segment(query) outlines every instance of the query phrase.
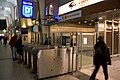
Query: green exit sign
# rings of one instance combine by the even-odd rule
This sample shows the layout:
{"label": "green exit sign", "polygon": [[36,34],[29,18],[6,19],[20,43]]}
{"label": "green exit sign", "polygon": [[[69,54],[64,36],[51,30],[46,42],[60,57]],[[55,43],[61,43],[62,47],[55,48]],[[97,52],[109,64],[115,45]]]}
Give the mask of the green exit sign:
{"label": "green exit sign", "polygon": [[5,29],[1,31],[5,32],[3,33],[6,33],[6,29]]}

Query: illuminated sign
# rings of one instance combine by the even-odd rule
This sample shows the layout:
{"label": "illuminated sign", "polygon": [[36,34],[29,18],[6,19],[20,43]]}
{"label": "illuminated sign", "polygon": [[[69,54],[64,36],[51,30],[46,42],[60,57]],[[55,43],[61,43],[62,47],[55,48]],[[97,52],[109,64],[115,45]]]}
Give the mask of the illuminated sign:
{"label": "illuminated sign", "polygon": [[36,25],[34,25],[33,30],[34,32],[38,32],[38,26]]}
{"label": "illuminated sign", "polygon": [[61,15],[75,10],[88,6],[99,2],[103,1],[105,0],[74,0],[64,5],[59,7],[59,15]]}
{"label": "illuminated sign", "polygon": [[4,29],[3,32],[6,33],[6,29]]}
{"label": "illuminated sign", "polygon": [[49,15],[53,15],[53,5],[50,5],[49,8]]}
{"label": "illuminated sign", "polygon": [[27,1],[22,1],[22,12],[21,10],[22,14],[22,17],[25,18],[33,18],[34,14],[34,11],[33,2]]}
{"label": "illuminated sign", "polygon": [[49,9],[50,8],[46,7],[46,15],[50,14],[49,13]]}

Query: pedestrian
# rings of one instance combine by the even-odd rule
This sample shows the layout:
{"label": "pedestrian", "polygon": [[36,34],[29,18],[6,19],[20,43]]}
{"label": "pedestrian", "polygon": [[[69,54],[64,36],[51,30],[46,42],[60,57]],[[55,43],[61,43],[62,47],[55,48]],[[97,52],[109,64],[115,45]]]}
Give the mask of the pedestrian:
{"label": "pedestrian", "polygon": [[16,47],[17,47],[18,59],[18,63],[22,63],[23,61],[23,47],[22,42],[22,38],[21,34],[19,38],[18,38]]}
{"label": "pedestrian", "polygon": [[51,37],[50,37],[46,38],[46,39],[43,45],[51,45]]}
{"label": "pedestrian", "polygon": [[102,66],[105,79],[106,80],[108,80],[108,69],[107,65],[111,65],[110,54],[108,49],[104,41],[104,40],[103,36],[99,36],[98,38],[98,42],[96,43],[94,47],[95,51],[94,58],[93,62],[95,66],[95,68],[91,76],[90,75],[90,80],[95,80],[96,75],[100,67],[101,66]]}
{"label": "pedestrian", "polygon": [[4,41],[4,45],[8,44],[7,43],[7,36],[4,36],[3,41]]}
{"label": "pedestrian", "polygon": [[11,38],[9,42],[9,44],[11,48],[12,53],[12,57],[13,61],[17,60],[17,53],[16,49],[17,51],[16,45],[17,39],[17,35],[15,35],[12,37]]}

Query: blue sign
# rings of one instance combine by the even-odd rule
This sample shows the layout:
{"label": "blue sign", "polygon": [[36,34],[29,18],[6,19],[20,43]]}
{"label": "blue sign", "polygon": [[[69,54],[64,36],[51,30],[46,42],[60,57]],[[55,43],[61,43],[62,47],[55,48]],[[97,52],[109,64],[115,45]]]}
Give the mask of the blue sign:
{"label": "blue sign", "polygon": [[27,1],[22,1],[22,17],[25,18],[33,18],[34,14],[34,11],[33,2]]}
{"label": "blue sign", "polygon": [[49,9],[50,8],[46,7],[46,15],[50,14],[49,13]]}
{"label": "blue sign", "polygon": [[55,20],[57,20],[57,22],[60,21],[64,20],[61,18],[63,17],[57,16],[55,16]]}

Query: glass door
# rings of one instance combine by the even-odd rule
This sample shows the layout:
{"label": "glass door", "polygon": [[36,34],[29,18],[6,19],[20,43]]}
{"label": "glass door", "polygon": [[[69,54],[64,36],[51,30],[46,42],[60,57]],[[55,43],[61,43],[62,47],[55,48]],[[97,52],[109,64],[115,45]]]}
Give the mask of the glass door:
{"label": "glass door", "polygon": [[96,41],[95,38],[95,33],[82,33],[80,34],[79,34],[77,38],[79,39],[77,39],[78,41],[78,49],[77,62],[77,69],[80,70],[81,68],[85,68],[90,66],[93,65],[93,57],[94,45]]}
{"label": "glass door", "polygon": [[82,44],[81,46],[82,42],[82,34],[80,33],[78,33],[77,38],[77,49],[78,47],[77,56],[77,70],[80,70],[82,66]]}
{"label": "glass door", "polygon": [[109,23],[107,22],[106,35],[106,42],[107,46],[109,49],[111,55],[112,55],[118,54],[118,42],[119,44],[118,37],[118,23],[113,23],[115,22],[110,23],[109,21]]}
{"label": "glass door", "polygon": [[114,41],[114,50],[113,54],[118,54],[118,31],[114,31],[114,39],[113,37]]}
{"label": "glass door", "polygon": [[94,44],[95,41],[94,38],[95,40],[94,35],[93,33],[83,33],[82,36],[82,67],[86,67],[89,66],[93,64],[93,58]]}

